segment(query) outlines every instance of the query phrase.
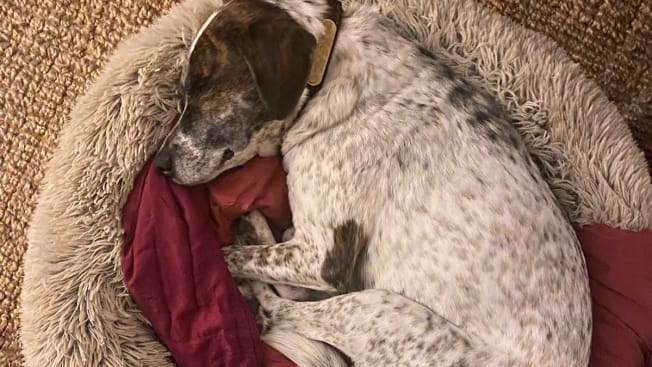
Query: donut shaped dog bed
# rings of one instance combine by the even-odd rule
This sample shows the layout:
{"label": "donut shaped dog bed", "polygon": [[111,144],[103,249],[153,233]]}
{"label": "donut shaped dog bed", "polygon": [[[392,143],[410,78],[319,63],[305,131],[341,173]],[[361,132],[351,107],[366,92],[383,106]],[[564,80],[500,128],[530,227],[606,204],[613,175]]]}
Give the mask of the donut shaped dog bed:
{"label": "donut shaped dog bed", "polygon": [[[205,19],[223,3],[218,0],[186,0],[149,27],[121,43],[100,75],[73,109],[69,123],[62,130],[59,145],[47,167],[44,182],[29,230],[21,308],[23,350],[26,366],[101,366],[173,365],[173,359],[126,289],[121,264],[124,240],[122,213],[138,176],[170,128],[182,105],[178,85],[192,39]],[[652,300],[636,279],[650,279],[649,269],[644,270],[631,259],[649,260],[652,223],[652,187],[643,154],[636,146],[623,119],[596,84],[550,40],[513,24],[471,0],[345,0],[345,8],[356,3],[375,4],[423,46],[496,96],[510,112],[531,153],[570,221],[575,224],[584,248],[592,282],[595,321],[592,365],[644,366],[649,360],[650,326],[639,324],[652,308]],[[606,342],[606,335],[618,335],[622,344],[615,346]],[[624,272],[631,284],[626,285],[613,273]],[[627,258],[628,251],[639,255]]]}

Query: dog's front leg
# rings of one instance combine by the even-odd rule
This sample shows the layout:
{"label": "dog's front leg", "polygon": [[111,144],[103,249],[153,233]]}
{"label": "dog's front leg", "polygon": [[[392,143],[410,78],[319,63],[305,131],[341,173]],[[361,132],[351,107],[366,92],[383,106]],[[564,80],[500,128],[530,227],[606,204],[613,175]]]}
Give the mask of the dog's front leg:
{"label": "dog's front leg", "polygon": [[254,279],[269,283],[282,284],[328,292],[333,292],[337,291],[332,285],[323,280],[321,269],[326,254],[321,254],[318,246],[312,246],[296,239],[292,239],[286,242],[272,245],[235,246],[224,247],[223,250],[228,267],[234,277]]}

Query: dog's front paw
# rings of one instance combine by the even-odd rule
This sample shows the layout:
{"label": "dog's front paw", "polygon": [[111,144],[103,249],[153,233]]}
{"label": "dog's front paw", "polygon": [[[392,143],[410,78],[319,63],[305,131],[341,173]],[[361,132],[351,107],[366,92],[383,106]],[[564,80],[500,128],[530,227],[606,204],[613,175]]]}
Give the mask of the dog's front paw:
{"label": "dog's front paw", "polygon": [[236,286],[237,284],[238,289],[245,300],[248,308],[252,315],[257,315],[259,311],[259,305],[258,301],[253,292],[251,288],[250,282],[251,281],[239,278],[235,278]]}
{"label": "dog's front paw", "polygon": [[244,250],[248,247],[246,246],[236,246],[232,245],[228,246],[222,247],[222,251],[224,256],[225,261],[230,272],[234,277],[242,277],[243,268],[246,262],[246,254]]}
{"label": "dog's front paw", "polygon": [[262,330],[266,331],[279,322],[291,307],[292,301],[283,299],[276,295],[272,289],[271,286],[265,283],[254,281],[251,285],[252,290],[259,304],[258,317],[258,323],[262,326]]}
{"label": "dog's front paw", "polygon": [[274,292],[272,288],[269,284],[258,281],[251,281],[250,284],[251,289],[255,297],[256,297],[263,308],[276,308],[283,300]]}
{"label": "dog's front paw", "polygon": [[274,326],[276,319],[276,315],[273,306],[273,298],[274,296],[269,285],[259,282],[253,282],[256,284],[252,284],[252,290],[259,306],[256,319],[258,328],[261,334],[266,334]]}
{"label": "dog's front paw", "polygon": [[232,224],[231,228],[233,235],[233,246],[242,246],[254,244],[258,244],[259,240],[254,224],[246,217],[241,217],[234,220]]}

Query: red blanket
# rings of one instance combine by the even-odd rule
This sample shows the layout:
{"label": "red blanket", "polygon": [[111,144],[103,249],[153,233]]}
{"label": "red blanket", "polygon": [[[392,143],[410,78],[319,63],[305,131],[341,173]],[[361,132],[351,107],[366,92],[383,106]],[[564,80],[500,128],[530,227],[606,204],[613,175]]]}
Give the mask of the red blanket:
{"label": "red blanket", "polygon": [[[231,241],[230,224],[233,219],[252,209],[261,209],[277,234],[291,224],[284,171],[279,160],[258,158],[239,169],[228,172],[209,184],[196,187],[177,186],[154,172],[150,164],[143,169],[124,209],[125,245],[123,251],[123,271],[127,287],[160,338],[170,350],[178,365],[195,367],[294,366],[291,362],[269,347],[261,344],[254,322],[228,271],[219,248]],[[587,259],[594,304],[594,329],[591,367],[652,367],[650,352],[652,345],[652,233],[622,231],[599,225],[576,228]]]}
{"label": "red blanket", "polygon": [[593,302],[593,333],[590,367],[652,367],[652,231],[633,232],[614,229],[602,224],[575,228],[587,262]]}
{"label": "red blanket", "polygon": [[261,344],[255,323],[225,264],[220,247],[231,242],[230,224],[232,220],[253,209],[259,209],[268,219],[274,231],[279,234],[291,224],[284,171],[279,160],[274,158],[257,158],[238,170],[226,173],[207,185],[188,187],[178,186],[157,173],[149,162],[140,174],[124,209],[123,222],[125,233],[125,244],[122,254],[122,265],[126,286],[163,343],[169,348],[178,366],[245,367],[272,365],[280,367],[294,365],[274,350]]}

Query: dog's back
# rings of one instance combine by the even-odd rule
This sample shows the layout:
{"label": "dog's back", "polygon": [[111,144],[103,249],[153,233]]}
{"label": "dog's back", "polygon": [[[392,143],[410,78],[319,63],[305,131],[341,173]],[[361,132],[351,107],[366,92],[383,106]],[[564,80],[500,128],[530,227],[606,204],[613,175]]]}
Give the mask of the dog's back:
{"label": "dog's back", "polygon": [[[342,292],[371,287],[392,290],[428,306],[439,315],[487,343],[528,355],[530,360],[570,366],[586,364],[591,328],[587,278],[582,254],[572,230],[502,107],[491,97],[470,82],[462,80],[436,58],[402,38],[392,25],[361,9],[347,17],[334,58],[338,60],[328,73],[330,79],[286,137],[285,154],[298,237],[315,238],[316,233],[301,233],[302,229],[333,228],[335,244],[343,249],[330,252],[322,270],[324,278],[331,276]],[[331,117],[338,121],[312,136],[305,131],[314,130],[315,120]],[[353,101],[350,105],[333,106],[343,95]],[[355,269],[346,280],[337,277],[348,271],[342,268]]]}

